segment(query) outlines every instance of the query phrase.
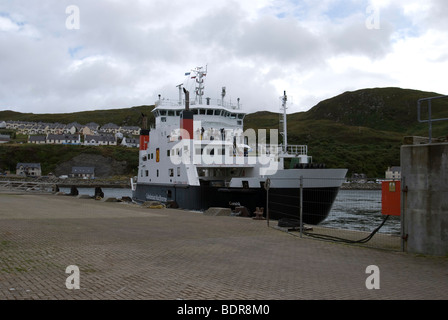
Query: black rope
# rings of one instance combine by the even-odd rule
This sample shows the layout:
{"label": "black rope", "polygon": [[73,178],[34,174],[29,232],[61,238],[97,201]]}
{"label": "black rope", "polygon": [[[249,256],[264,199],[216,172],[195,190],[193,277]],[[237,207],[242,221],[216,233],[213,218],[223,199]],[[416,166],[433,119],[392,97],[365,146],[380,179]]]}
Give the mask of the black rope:
{"label": "black rope", "polygon": [[304,234],[311,237],[334,241],[339,242],[354,244],[355,243],[366,243],[371,240],[374,235],[378,232],[388,219],[390,215],[386,215],[382,222],[377,228],[373,230],[371,234],[364,238],[359,240],[351,240],[333,236],[316,234],[307,232],[303,232],[303,235]]}

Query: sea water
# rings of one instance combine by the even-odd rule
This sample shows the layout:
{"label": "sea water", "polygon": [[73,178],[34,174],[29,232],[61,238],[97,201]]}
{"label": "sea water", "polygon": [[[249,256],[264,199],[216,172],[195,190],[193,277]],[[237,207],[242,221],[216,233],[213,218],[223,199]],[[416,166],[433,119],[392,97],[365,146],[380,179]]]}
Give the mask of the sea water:
{"label": "sea water", "polygon": [[[382,208],[382,194],[381,190],[340,190],[337,196],[330,212],[326,220],[321,223],[320,226],[332,227],[332,228],[354,230],[370,232],[380,226],[386,216],[381,214]],[[401,224],[399,216],[389,216],[387,220],[378,232],[387,234],[400,235],[401,231]]]}
{"label": "sea water", "polygon": [[[104,194],[104,198],[115,198],[120,199],[124,197],[132,197],[132,190],[129,188],[101,188],[101,189]],[[95,188],[81,187],[77,187],[77,188],[79,195],[88,195],[93,197],[95,194]],[[60,186],[59,191],[65,193],[70,193],[70,188],[66,187],[61,187]]]}

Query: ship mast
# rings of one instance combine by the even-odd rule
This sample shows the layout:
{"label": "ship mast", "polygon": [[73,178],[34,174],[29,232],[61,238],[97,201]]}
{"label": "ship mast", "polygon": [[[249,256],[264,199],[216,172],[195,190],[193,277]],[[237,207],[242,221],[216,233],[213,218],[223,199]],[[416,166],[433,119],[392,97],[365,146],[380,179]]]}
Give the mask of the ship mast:
{"label": "ship mast", "polygon": [[196,93],[195,101],[197,101],[201,106],[202,102],[202,97],[204,94],[204,87],[203,83],[204,81],[203,77],[206,76],[207,70],[207,66],[205,70],[201,70],[204,68],[202,67],[198,67],[194,70],[191,70],[195,73],[194,77],[197,85],[195,89],[195,95]]}
{"label": "ship mast", "polygon": [[288,148],[287,141],[287,116],[286,112],[287,106],[286,107],[287,98],[286,91],[284,91],[284,95],[281,97],[282,101],[281,111],[283,111],[283,118],[280,119],[280,124],[284,125],[283,126],[281,134],[282,134],[283,138],[284,149],[284,153],[287,153],[287,146]]}

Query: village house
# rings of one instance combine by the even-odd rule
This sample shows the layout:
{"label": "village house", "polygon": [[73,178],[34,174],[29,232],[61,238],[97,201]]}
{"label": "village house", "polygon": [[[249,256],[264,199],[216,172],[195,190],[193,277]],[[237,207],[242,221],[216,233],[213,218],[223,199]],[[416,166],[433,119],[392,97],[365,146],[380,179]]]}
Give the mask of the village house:
{"label": "village house", "polygon": [[139,135],[140,133],[140,128],[136,126],[122,126],[119,131],[120,132],[124,134],[133,135]]}
{"label": "village house", "polygon": [[95,168],[93,167],[72,167],[72,171],[71,176],[74,177],[87,179],[90,178],[94,178],[95,174],[94,175]]}
{"label": "village house", "polygon": [[386,179],[395,180],[400,180],[401,178],[401,167],[399,166],[391,166],[393,167],[388,167],[388,168],[385,173],[385,177]]}
{"label": "village house", "polygon": [[66,124],[64,129],[64,133],[69,134],[74,134],[80,131],[83,126],[77,122],[73,122],[68,124]]}
{"label": "village house", "polygon": [[79,133],[85,135],[96,135],[98,132],[100,126],[97,123],[91,122],[84,125],[80,128]]}
{"label": "village house", "polygon": [[106,134],[102,134],[104,135],[88,135],[84,136],[84,145],[98,146],[103,145],[117,145],[117,143],[116,139],[114,135]]}
{"label": "village house", "polygon": [[10,141],[10,137],[11,136],[7,135],[0,134],[0,143],[6,143]]}
{"label": "village house", "polygon": [[123,137],[121,144],[122,145],[128,147],[135,147],[139,148],[139,139],[135,138],[127,137]]}
{"label": "village house", "polygon": [[40,176],[42,175],[40,163],[17,163],[16,169],[16,173],[17,175],[26,176]]}
{"label": "village house", "polygon": [[81,143],[80,135],[60,134],[48,134],[46,139],[48,144],[63,144],[80,145]]}
{"label": "village house", "polygon": [[39,144],[46,144],[46,138],[48,138],[44,135],[30,135],[28,138],[28,143]]}
{"label": "village house", "polygon": [[108,133],[112,133],[114,134],[119,132],[120,131],[120,127],[117,125],[112,123],[108,123],[102,126],[101,125],[100,131],[103,132]]}

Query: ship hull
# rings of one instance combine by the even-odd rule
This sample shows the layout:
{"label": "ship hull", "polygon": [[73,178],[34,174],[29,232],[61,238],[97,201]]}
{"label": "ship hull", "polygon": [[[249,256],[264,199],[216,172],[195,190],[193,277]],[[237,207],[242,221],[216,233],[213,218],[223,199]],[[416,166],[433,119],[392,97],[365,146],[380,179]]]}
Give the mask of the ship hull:
{"label": "ship hull", "polygon": [[[270,188],[268,192],[263,187],[253,188],[228,188],[220,186],[206,185],[196,186],[152,184],[137,183],[133,195],[133,199],[138,202],[151,201],[159,201],[165,203],[175,203],[177,207],[190,210],[204,211],[211,207],[219,207],[235,209],[237,207],[245,207],[252,216],[257,208],[266,208],[267,200],[269,200],[268,207],[269,219],[275,220],[279,220],[283,218],[300,220],[300,188]],[[302,211],[303,223],[308,224],[316,225],[326,219],[339,190],[339,187],[316,187],[308,188],[304,187],[302,190],[303,199],[302,206]],[[264,215],[266,218],[266,209]]]}

